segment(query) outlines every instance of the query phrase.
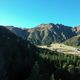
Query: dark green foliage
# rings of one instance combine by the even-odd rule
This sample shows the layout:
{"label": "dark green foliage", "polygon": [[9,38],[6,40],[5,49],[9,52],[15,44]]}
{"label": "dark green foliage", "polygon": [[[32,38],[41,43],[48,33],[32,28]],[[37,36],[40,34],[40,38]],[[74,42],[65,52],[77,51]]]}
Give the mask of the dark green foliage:
{"label": "dark green foliage", "polygon": [[[37,50],[36,61],[33,68],[32,73],[29,80],[53,80],[51,79],[56,80],[80,80],[80,57],[73,55],[68,55],[61,53],[59,53],[47,50],[48,49],[39,49]],[[36,75],[36,79],[35,77]]]}

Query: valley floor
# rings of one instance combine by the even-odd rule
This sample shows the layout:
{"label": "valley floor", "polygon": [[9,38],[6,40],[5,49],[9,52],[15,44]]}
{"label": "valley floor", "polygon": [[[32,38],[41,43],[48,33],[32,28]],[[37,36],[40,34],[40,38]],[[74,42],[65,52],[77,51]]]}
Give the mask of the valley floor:
{"label": "valley floor", "polygon": [[47,45],[39,46],[37,47],[44,48],[55,51],[64,53],[65,54],[71,54],[80,56],[80,49],[76,48],[77,47],[68,46],[63,44],[55,43],[56,44],[52,44],[48,46]]}

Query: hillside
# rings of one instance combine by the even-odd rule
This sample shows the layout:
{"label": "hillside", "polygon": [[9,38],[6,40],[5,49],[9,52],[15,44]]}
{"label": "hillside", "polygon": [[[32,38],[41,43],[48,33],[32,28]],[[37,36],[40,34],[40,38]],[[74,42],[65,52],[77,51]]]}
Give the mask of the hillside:
{"label": "hillside", "polygon": [[78,47],[80,47],[80,35],[76,35],[78,36],[75,36],[65,41],[64,44],[71,46]]}
{"label": "hillside", "polygon": [[37,49],[27,41],[25,42],[24,40],[17,36],[13,33],[4,27],[2,26],[0,26],[0,80],[23,80],[29,76],[33,65],[34,63],[34,52],[35,54],[34,48]]}

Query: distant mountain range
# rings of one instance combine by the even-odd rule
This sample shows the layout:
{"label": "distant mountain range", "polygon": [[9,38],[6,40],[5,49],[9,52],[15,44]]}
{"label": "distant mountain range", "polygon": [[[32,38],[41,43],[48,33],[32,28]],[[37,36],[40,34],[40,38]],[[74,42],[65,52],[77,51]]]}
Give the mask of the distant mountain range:
{"label": "distant mountain range", "polygon": [[23,29],[11,26],[6,26],[6,27],[17,35],[21,37],[25,40],[28,40],[32,43],[36,45],[45,45],[46,43],[46,45],[57,42],[60,43],[65,41],[71,38],[80,34],[80,26],[74,27],[67,26],[60,24],[56,24],[51,23],[47,24],[41,24],[33,28],[28,29],[28,28]]}

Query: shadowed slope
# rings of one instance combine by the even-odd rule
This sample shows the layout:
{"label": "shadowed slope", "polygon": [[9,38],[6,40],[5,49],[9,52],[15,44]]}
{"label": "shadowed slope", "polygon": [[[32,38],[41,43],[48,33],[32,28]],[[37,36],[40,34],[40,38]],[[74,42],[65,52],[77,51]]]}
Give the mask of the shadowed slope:
{"label": "shadowed slope", "polygon": [[18,37],[10,31],[4,27],[2,26],[0,26],[0,80],[23,80],[29,76],[31,70],[34,63],[34,54],[32,53],[36,53],[34,51],[34,46],[32,46],[29,42],[25,42],[25,41]]}

